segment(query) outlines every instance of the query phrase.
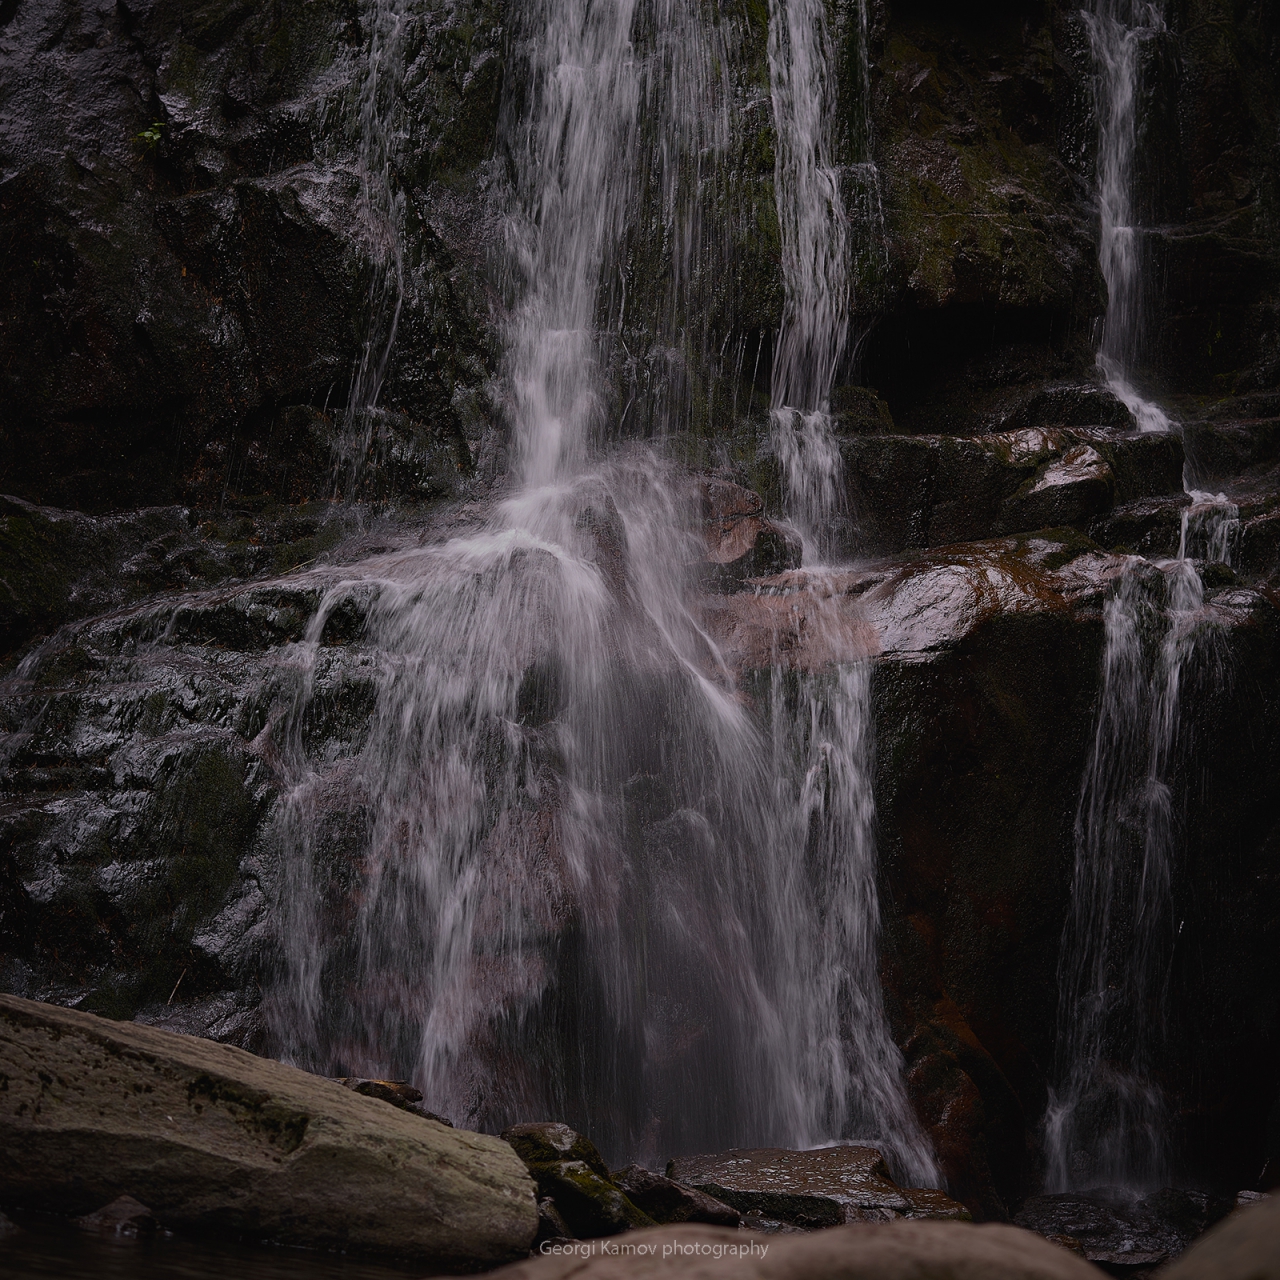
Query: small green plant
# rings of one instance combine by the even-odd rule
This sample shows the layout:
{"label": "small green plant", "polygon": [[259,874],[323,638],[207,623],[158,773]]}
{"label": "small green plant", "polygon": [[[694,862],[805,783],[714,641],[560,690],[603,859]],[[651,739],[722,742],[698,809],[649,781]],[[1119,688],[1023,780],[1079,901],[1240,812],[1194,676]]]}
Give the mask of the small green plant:
{"label": "small green plant", "polygon": [[156,121],[140,132],[136,136],[137,141],[141,143],[145,150],[153,151],[162,139],[162,131],[167,127],[164,122]]}

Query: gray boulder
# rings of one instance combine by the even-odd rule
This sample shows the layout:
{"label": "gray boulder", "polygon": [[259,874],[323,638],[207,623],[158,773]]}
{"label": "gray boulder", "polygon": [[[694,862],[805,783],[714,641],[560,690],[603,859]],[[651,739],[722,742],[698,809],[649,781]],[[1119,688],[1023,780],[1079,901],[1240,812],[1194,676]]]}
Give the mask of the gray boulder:
{"label": "gray boulder", "polygon": [[1159,1273],[1161,1280],[1280,1280],[1280,1197],[1270,1196],[1260,1202],[1249,1204],[1233,1213],[1193,1245],[1173,1263]]}
{"label": "gray boulder", "polygon": [[0,994],[0,1197],[10,1204],[75,1213],[96,1208],[122,1194],[137,1198],[167,1227],[271,1238],[277,1242],[427,1259],[443,1267],[477,1267],[506,1261],[526,1253],[538,1227],[533,1184],[512,1149],[498,1138],[452,1129],[355,1093],[341,1085],[225,1045]]}
{"label": "gray boulder", "polygon": [[949,1280],[1101,1280],[1102,1272],[1065,1249],[1017,1227],[942,1222],[901,1221],[888,1224],[843,1226],[808,1234],[776,1235],[711,1226],[668,1227],[632,1233],[616,1239],[544,1246],[547,1256],[532,1258],[495,1273],[502,1280],[554,1280],[572,1275],[577,1280],[628,1280],[632,1278],[678,1276],[683,1280],[749,1280]]}

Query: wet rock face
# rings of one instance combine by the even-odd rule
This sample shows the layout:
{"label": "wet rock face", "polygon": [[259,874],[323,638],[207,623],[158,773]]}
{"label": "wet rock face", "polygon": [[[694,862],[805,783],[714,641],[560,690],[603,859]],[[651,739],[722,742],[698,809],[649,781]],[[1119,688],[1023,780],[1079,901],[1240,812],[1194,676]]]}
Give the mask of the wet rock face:
{"label": "wet rock face", "polygon": [[1089,321],[1104,310],[1105,298],[1083,190],[1060,160],[1055,145],[1054,48],[1044,9],[1005,4],[977,14],[931,4],[891,5],[874,58],[875,155],[883,176],[889,266],[877,322],[864,354],[865,379],[885,396],[899,428],[914,431],[966,430],[986,402],[1010,387],[1081,374],[1093,360],[1087,336]]}
{"label": "wet rock face", "polygon": [[158,593],[213,586],[286,570],[331,551],[362,519],[357,512],[321,502],[297,506],[199,512],[183,507],[145,508],[100,518],[28,504],[14,498],[0,499],[0,655],[12,654],[36,635],[49,634],[66,623],[134,603]]}
{"label": "wet rock face", "polygon": [[[1277,312],[1280,266],[1272,225],[1278,192],[1274,152],[1263,138],[1273,138],[1280,104],[1273,76],[1262,70],[1273,63],[1278,32],[1274,12],[1267,6],[1235,10],[1211,0],[1190,0],[1169,13],[1169,32],[1149,38],[1142,53],[1144,133],[1137,160],[1140,248],[1151,268],[1149,279],[1159,284],[1149,302],[1161,323],[1144,359],[1163,387],[1214,397],[1277,385]],[[1096,127],[1088,84],[1092,71],[1088,40],[1077,5],[1059,5],[1054,15],[1055,85],[1060,155],[1081,179],[1091,182],[1096,161]]]}
{"label": "wet rock face", "polygon": [[1082,527],[1120,502],[1181,491],[1183,452],[1178,437],[1104,429],[1025,429],[975,437],[875,435],[849,440],[843,444],[849,505],[856,522],[856,545],[862,553],[890,554],[910,548],[936,547],[1024,530],[1075,525]]}
{"label": "wet rock face", "polygon": [[[370,38],[355,7],[336,3],[201,9],[167,2],[96,9],[56,0],[21,0],[0,27],[0,241],[8,267],[0,284],[0,365],[5,369],[0,424],[0,489],[38,502],[100,510],[135,504],[269,492],[289,501],[327,495],[329,455],[363,330],[372,261],[362,222],[355,138],[335,121],[349,120]],[[460,12],[433,3],[416,10],[408,26],[408,94],[418,105],[406,175],[415,241],[408,268],[402,339],[382,403],[400,415],[387,425],[387,453],[427,453],[463,435],[455,394],[486,377],[487,345],[474,317],[468,273],[430,226],[431,183],[486,152],[496,111],[501,22],[481,1]],[[451,221],[467,244],[466,217],[456,211]]]}
{"label": "wet rock face", "polygon": [[1139,1200],[1110,1196],[1103,1192],[1038,1196],[1026,1200],[1013,1221],[1046,1236],[1058,1235],[1078,1242],[1085,1258],[1096,1263],[1124,1268],[1155,1267],[1182,1253],[1189,1244],[1231,1211],[1231,1200],[1201,1192],[1191,1192],[1168,1188]]}

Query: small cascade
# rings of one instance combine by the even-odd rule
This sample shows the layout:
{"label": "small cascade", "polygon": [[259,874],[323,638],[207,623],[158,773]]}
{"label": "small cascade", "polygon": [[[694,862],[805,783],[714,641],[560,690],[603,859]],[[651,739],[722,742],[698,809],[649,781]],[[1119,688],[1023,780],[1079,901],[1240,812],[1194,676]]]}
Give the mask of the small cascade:
{"label": "small cascade", "polygon": [[1170,1175],[1170,1114],[1159,1080],[1167,1017],[1167,979],[1174,940],[1173,887],[1179,844],[1180,815],[1175,785],[1186,737],[1181,699],[1188,670],[1214,635],[1203,614],[1203,587],[1196,562],[1229,563],[1239,511],[1223,497],[1196,492],[1183,514],[1178,556],[1155,564],[1134,557],[1104,608],[1105,642],[1101,707],[1076,819],[1076,861],[1059,971],[1058,1072],[1046,1118],[1047,1186],[1052,1192],[1109,1186],[1140,1194],[1166,1185]]}
{"label": "small cascade", "polygon": [[835,160],[834,122],[836,101],[834,36],[825,0],[771,0],[768,51],[776,137],[775,194],[781,237],[785,304],[773,362],[771,428],[787,491],[789,512],[806,540],[806,552],[814,554],[824,526],[838,506],[842,462],[829,417],[829,395],[846,346],[850,311],[850,226]]}
{"label": "small cascade", "polygon": [[[691,180],[729,137],[724,24],[697,0],[529,0],[518,15],[501,130],[512,177],[506,200],[507,366],[519,485],[482,526],[439,546],[408,545],[353,566],[332,583],[296,657],[298,692],[276,735],[294,783],[277,814],[283,971],[268,1003],[280,1052],[321,1072],[412,1076],[435,1109],[485,1129],[544,1115],[575,1122],[615,1157],[648,1159],[742,1145],[806,1146],[859,1138],[878,1141],[902,1178],[934,1181],[934,1163],[908,1106],[879,991],[867,677],[862,648],[832,624],[830,669],[798,677],[774,671],[774,721],[761,725],[699,623],[691,566],[703,552],[698,488],[645,444],[615,439],[626,416],[609,363],[635,322],[614,284],[638,210],[659,210],[663,241],[673,246],[671,283],[647,333],[656,346],[673,333],[723,230],[707,220],[707,184]],[[359,617],[375,696],[368,731],[340,761],[310,758],[307,722],[325,711],[325,629]],[[786,386],[830,386],[844,316],[844,285],[830,287],[829,333],[808,319]],[[810,73],[783,107],[817,127]],[[827,190],[824,214],[804,213],[810,261],[836,204]],[[668,430],[682,426],[677,400],[667,400]]]}
{"label": "small cascade", "polygon": [[[1174,783],[1187,736],[1182,696],[1189,665],[1213,637],[1203,615],[1203,587],[1196,562],[1229,563],[1238,510],[1225,496],[1199,491],[1186,482],[1188,497],[1176,559],[1159,561],[1131,560],[1106,604],[1102,696],[1094,741],[1085,772],[1075,830],[1076,855],[1070,908],[1060,955],[1057,1071],[1045,1122],[1048,1189],[1077,1190],[1107,1186],[1139,1193],[1163,1186],[1170,1176],[1170,1113],[1159,1082],[1167,1018],[1167,978],[1174,940],[1173,895],[1181,816]],[[1098,364],[1143,431],[1177,429],[1165,412],[1134,389],[1132,374],[1142,357],[1147,308],[1135,169],[1143,44],[1165,30],[1160,7],[1145,0],[1099,0],[1085,17],[1098,70],[1100,261],[1110,294]]]}
{"label": "small cascade", "polygon": [[1168,431],[1173,425],[1162,409],[1139,392],[1133,382],[1145,350],[1148,305],[1137,174],[1142,79],[1141,56],[1145,43],[1166,29],[1160,5],[1152,0],[1097,0],[1084,15],[1097,70],[1095,101],[1099,128],[1097,191],[1100,231],[1100,264],[1108,289],[1108,303],[1097,361],[1109,388],[1126,405],[1142,431]]}
{"label": "small cascade", "polygon": [[367,465],[376,434],[376,408],[397,333],[405,291],[404,233],[405,199],[395,171],[397,145],[404,131],[403,103],[405,16],[403,7],[390,0],[371,0],[368,11],[370,46],[357,100],[359,181],[361,189],[359,207],[370,264],[370,283],[365,315],[366,327],[353,373],[334,461],[336,492],[349,498],[353,497]]}
{"label": "small cascade", "polygon": [[[779,794],[778,805],[794,812],[797,832],[824,899],[819,907],[815,987],[803,998],[815,1002],[824,1040],[810,1049],[811,1096],[828,1095],[818,1128],[833,1134],[881,1135],[917,1182],[936,1184],[938,1169],[904,1094],[901,1055],[888,1032],[878,974],[879,911],[871,770],[873,743],[869,664],[843,634],[829,605],[806,613],[831,660],[826,670],[793,676],[794,685],[775,667],[772,698],[777,778],[790,779],[786,756],[803,764],[800,793]],[[845,205],[851,192],[858,212],[879,212],[878,182],[870,159],[843,171],[835,166],[836,38],[824,0],[771,0],[768,51],[776,133],[775,190],[781,235],[785,309],[775,351],[772,384],[771,434],[785,484],[787,514],[802,534],[806,568],[831,552],[831,532],[843,505],[844,464],[829,412],[829,396],[847,346],[852,303],[855,227]],[[869,114],[866,4],[853,5],[856,30],[842,33],[858,52],[856,128],[866,131]],[[834,580],[831,572],[809,567],[790,589],[830,600]]]}

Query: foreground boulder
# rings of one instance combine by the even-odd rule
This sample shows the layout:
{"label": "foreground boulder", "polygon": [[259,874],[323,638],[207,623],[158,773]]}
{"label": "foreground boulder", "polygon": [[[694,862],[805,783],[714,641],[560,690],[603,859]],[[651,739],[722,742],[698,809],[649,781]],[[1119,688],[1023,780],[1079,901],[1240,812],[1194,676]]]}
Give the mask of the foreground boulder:
{"label": "foreground boulder", "polygon": [[735,1150],[716,1155],[688,1157],[670,1163],[667,1175],[678,1182],[693,1187],[764,1224],[783,1223],[810,1230],[853,1222],[884,1222],[899,1218],[968,1219],[968,1210],[937,1190],[900,1188],[892,1181],[880,1152],[870,1147],[844,1146],[808,1151],[769,1149]]}
{"label": "foreground boulder", "polygon": [[680,1276],[682,1280],[767,1278],[771,1280],[1100,1280],[1103,1273],[1067,1250],[1013,1226],[903,1221],[888,1224],[844,1226],[810,1234],[776,1235],[706,1226],[669,1227],[632,1233],[618,1239],[546,1246],[546,1256],[531,1258],[495,1273],[504,1280],[555,1280],[572,1275],[577,1280],[621,1280],[625,1278]]}
{"label": "foreground boulder", "polygon": [[163,1226],[267,1238],[277,1242],[427,1259],[443,1267],[467,1268],[504,1262],[527,1252],[538,1225],[533,1185],[515,1152],[498,1138],[448,1128],[296,1069],[223,1045],[0,994],[0,1198],[12,1205],[69,1213],[91,1211],[124,1194],[143,1202]]}
{"label": "foreground boulder", "polygon": [[1280,1280],[1280,1197],[1272,1196],[1258,1203],[1250,1204],[1238,1210],[1206,1234],[1167,1268],[1160,1272],[1161,1280]]}

